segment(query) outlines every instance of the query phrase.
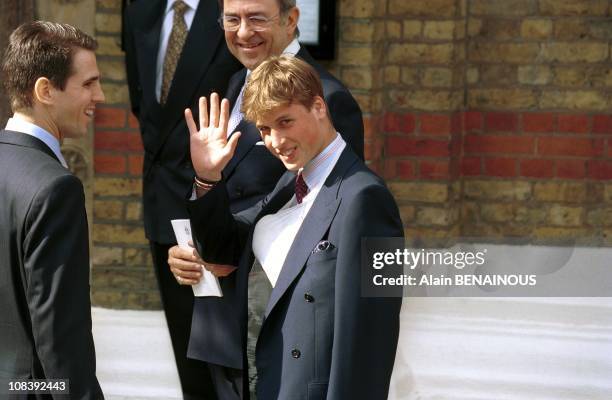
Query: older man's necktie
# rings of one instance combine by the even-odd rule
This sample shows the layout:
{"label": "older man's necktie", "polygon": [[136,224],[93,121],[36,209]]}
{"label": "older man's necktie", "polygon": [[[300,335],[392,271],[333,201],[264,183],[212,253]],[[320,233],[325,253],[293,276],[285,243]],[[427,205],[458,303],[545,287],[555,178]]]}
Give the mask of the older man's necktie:
{"label": "older man's necktie", "polygon": [[164,60],[160,101],[163,106],[166,102],[171,84],[173,79],[180,55],[186,39],[188,31],[184,18],[184,14],[189,7],[181,0],[176,0],[172,7],[174,11],[172,31],[170,35]]}
{"label": "older man's necktie", "polygon": [[303,175],[300,171],[297,176],[295,186],[295,192],[297,203],[300,204],[302,203],[303,199],[308,193],[309,188],[308,187],[303,177]]}

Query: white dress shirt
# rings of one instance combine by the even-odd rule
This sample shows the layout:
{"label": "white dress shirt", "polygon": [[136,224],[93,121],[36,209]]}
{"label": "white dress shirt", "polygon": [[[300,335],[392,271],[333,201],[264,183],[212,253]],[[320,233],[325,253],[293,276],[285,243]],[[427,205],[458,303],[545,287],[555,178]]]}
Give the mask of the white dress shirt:
{"label": "white dress shirt", "polygon": [[274,288],[288,253],[299,230],[314,202],[322,186],[336,164],[346,144],[338,132],[336,138],[318,155],[299,171],[303,176],[309,189],[308,194],[303,198],[302,203],[298,204],[295,196],[276,213],[265,216],[258,221],[255,227],[252,246],[254,254]]}
{"label": "white dress shirt", "polygon": [[[161,29],[159,47],[156,68],[156,81],[155,92],[158,103],[161,96],[161,89],[163,77],[163,66],[169,38],[172,30],[174,13],[172,6],[176,0],[168,0],[164,14],[163,23]],[[182,0],[188,7],[184,14],[184,18],[188,32],[191,26],[200,0]]]}
{"label": "white dress shirt", "polygon": [[[228,124],[228,128],[227,133],[228,137],[231,135],[241,121],[243,117],[240,109],[241,105],[242,98],[242,94],[246,85],[246,83],[252,71],[247,69],[245,80],[241,89],[240,93],[232,107]],[[294,38],[290,44],[286,48],[281,54],[290,54],[294,56],[298,53],[300,49],[300,45],[297,39],[298,38]]]}
{"label": "white dress shirt", "polygon": [[67,164],[61,152],[59,140],[46,130],[21,118],[15,116],[8,119],[5,129],[8,130],[24,133],[37,138],[45,143],[49,147],[65,168],[68,168]]}

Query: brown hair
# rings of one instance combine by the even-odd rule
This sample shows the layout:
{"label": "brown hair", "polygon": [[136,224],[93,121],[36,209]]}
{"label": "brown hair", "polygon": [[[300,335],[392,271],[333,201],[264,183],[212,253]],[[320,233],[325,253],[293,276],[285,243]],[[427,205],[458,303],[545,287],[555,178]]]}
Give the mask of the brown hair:
{"label": "brown hair", "polygon": [[291,55],[272,56],[259,65],[250,75],[243,94],[241,110],[248,120],[255,122],[264,115],[277,107],[297,103],[311,109],[316,96],[323,98],[323,91],[321,82],[318,74],[311,65],[300,59]]}
{"label": "brown hair", "polygon": [[66,24],[43,21],[31,21],[23,24],[13,31],[9,39],[9,43],[5,52],[2,67],[3,81],[10,100],[13,111],[31,107],[33,103],[33,91],[36,80],[42,77],[48,78],[55,87],[64,90],[67,80],[72,73],[72,58],[76,49],[80,48],[93,51],[97,50],[97,43],[95,39],[73,26]]}

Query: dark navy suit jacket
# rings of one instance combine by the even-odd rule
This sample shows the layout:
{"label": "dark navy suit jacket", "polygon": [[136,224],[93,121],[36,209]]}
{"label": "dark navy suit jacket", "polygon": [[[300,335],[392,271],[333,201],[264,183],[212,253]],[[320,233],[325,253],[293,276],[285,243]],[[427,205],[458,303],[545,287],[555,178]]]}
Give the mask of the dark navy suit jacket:
{"label": "dark navy suit jacket", "polygon": [[166,104],[162,106],[158,103],[155,93],[156,67],[161,28],[166,0],[133,1],[124,13],[124,42],[128,83],[132,111],[139,121],[144,149],[143,190],[143,202],[145,233],[148,239],[163,244],[177,243],[170,223],[172,219],[187,218],[187,212],[184,206],[184,195],[192,187],[194,174],[189,149],[189,135],[183,112],[185,108],[191,108],[197,121],[199,96],[209,96],[211,92],[225,93],[230,77],[243,67],[229,52],[221,29],[216,20],[220,13],[217,0],[200,0],[177,66]]}
{"label": "dark navy suit jacket", "polygon": [[[257,397],[263,399],[321,399],[336,400],[357,399],[370,400],[386,399],[397,346],[401,297],[371,298],[361,296],[361,239],[367,237],[403,237],[403,228],[395,201],[383,182],[347,147],[325,182],[294,240],[268,302],[256,350],[256,363],[258,371]],[[188,204],[198,250],[206,261],[240,265],[236,272],[237,290],[227,294],[232,300],[220,325],[206,327],[219,336],[219,354],[245,362],[248,274],[253,262],[252,237],[256,222],[264,216],[276,212],[293,196],[295,173],[286,172],[271,193],[256,205],[234,216],[230,212],[227,185],[221,182],[205,195]],[[323,239],[333,244],[324,251],[313,251]]]}

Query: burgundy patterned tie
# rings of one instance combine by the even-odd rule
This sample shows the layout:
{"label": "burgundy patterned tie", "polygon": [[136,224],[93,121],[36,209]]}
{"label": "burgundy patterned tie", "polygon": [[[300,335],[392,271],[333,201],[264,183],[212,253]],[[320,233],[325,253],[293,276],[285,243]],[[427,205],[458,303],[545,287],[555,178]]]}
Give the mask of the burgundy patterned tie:
{"label": "burgundy patterned tie", "polygon": [[297,178],[296,176],[295,191],[296,199],[298,204],[301,204],[303,199],[308,193],[309,188],[308,187],[303,177],[302,173],[298,173]]}

